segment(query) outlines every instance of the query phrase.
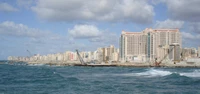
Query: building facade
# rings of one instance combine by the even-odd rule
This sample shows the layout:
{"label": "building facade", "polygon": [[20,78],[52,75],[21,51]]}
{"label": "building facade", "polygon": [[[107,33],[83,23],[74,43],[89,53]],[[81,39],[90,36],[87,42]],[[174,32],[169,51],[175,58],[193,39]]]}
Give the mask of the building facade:
{"label": "building facade", "polygon": [[108,47],[101,48],[102,50],[101,49],[102,53],[102,56],[103,62],[109,62],[118,61],[119,59],[119,53],[117,48],[116,48],[112,45],[111,45]]}
{"label": "building facade", "polygon": [[196,48],[183,48],[182,50],[182,54],[181,55],[183,60],[186,60],[190,58],[196,58],[198,55],[198,50],[197,52]]}
{"label": "building facade", "polygon": [[135,61],[139,60],[144,57],[146,56],[146,44],[147,38],[145,34],[143,33],[145,32],[128,32],[122,31],[122,33],[120,39],[120,60],[123,61]]}

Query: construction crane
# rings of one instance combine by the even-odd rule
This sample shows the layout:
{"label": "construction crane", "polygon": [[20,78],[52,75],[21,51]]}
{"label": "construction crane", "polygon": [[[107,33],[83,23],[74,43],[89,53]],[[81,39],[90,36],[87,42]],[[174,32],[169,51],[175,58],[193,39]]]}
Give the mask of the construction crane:
{"label": "construction crane", "polygon": [[87,65],[87,62],[86,64],[80,55],[78,50],[76,49],[77,54],[80,61],[82,65]]}
{"label": "construction crane", "polygon": [[30,57],[33,55],[31,53],[28,49],[27,52],[28,52]]}
{"label": "construction crane", "polygon": [[[166,57],[170,54],[168,53],[172,53],[170,52],[173,51],[174,47],[173,48],[169,50],[168,48],[168,52],[159,62],[155,61],[155,66],[158,67],[159,67],[163,60],[167,58]],[[156,58],[156,60],[157,60],[157,59]]]}

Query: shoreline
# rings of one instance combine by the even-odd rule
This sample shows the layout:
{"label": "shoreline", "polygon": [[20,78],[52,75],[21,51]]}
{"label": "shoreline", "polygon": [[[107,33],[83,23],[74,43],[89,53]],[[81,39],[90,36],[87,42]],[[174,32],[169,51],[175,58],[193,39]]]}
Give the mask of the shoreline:
{"label": "shoreline", "polygon": [[18,64],[33,65],[42,65],[57,66],[75,66],[90,67],[162,67],[177,68],[200,68],[200,63],[194,62],[196,63],[191,64],[187,64],[189,63],[183,61],[175,64],[171,62],[169,62],[161,63],[160,66],[155,66],[155,63],[132,63],[134,62],[130,63],[123,63],[119,62],[121,63],[105,64],[88,64],[84,65],[79,63],[81,62],[75,61],[71,62],[67,62],[51,61],[33,61],[29,62],[21,61],[7,61],[7,64]]}

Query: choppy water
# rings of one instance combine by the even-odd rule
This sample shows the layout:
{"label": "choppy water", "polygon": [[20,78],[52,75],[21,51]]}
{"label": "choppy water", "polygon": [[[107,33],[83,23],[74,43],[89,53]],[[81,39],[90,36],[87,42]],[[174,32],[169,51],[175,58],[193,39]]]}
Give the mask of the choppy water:
{"label": "choppy water", "polygon": [[66,67],[38,66],[12,65],[0,64],[0,94],[39,94],[37,93],[46,94],[144,94],[148,93],[152,94],[159,93],[172,94],[170,93],[181,94],[200,94],[200,69],[190,68],[144,68],[122,67],[70,67],[64,66]]}

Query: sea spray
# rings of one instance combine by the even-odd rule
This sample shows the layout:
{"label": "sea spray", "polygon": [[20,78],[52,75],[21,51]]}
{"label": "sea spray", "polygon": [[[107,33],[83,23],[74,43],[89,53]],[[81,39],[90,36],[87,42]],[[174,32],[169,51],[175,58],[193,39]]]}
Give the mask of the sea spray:
{"label": "sea spray", "polygon": [[151,68],[152,69],[148,69],[147,71],[139,73],[136,73],[137,76],[152,77],[160,77],[170,75],[172,74],[172,72],[164,70],[159,69],[155,69]]}
{"label": "sea spray", "polygon": [[115,76],[124,76],[128,77],[129,76],[142,77],[159,77],[166,76],[172,74],[172,72],[165,70],[151,68],[150,69],[146,69],[146,71],[140,72],[129,73],[115,74]]}
{"label": "sea spray", "polygon": [[195,70],[191,72],[186,72],[180,73],[179,72],[180,76],[192,77],[193,79],[193,77],[197,78],[200,77],[200,70],[196,70],[198,69]]}

